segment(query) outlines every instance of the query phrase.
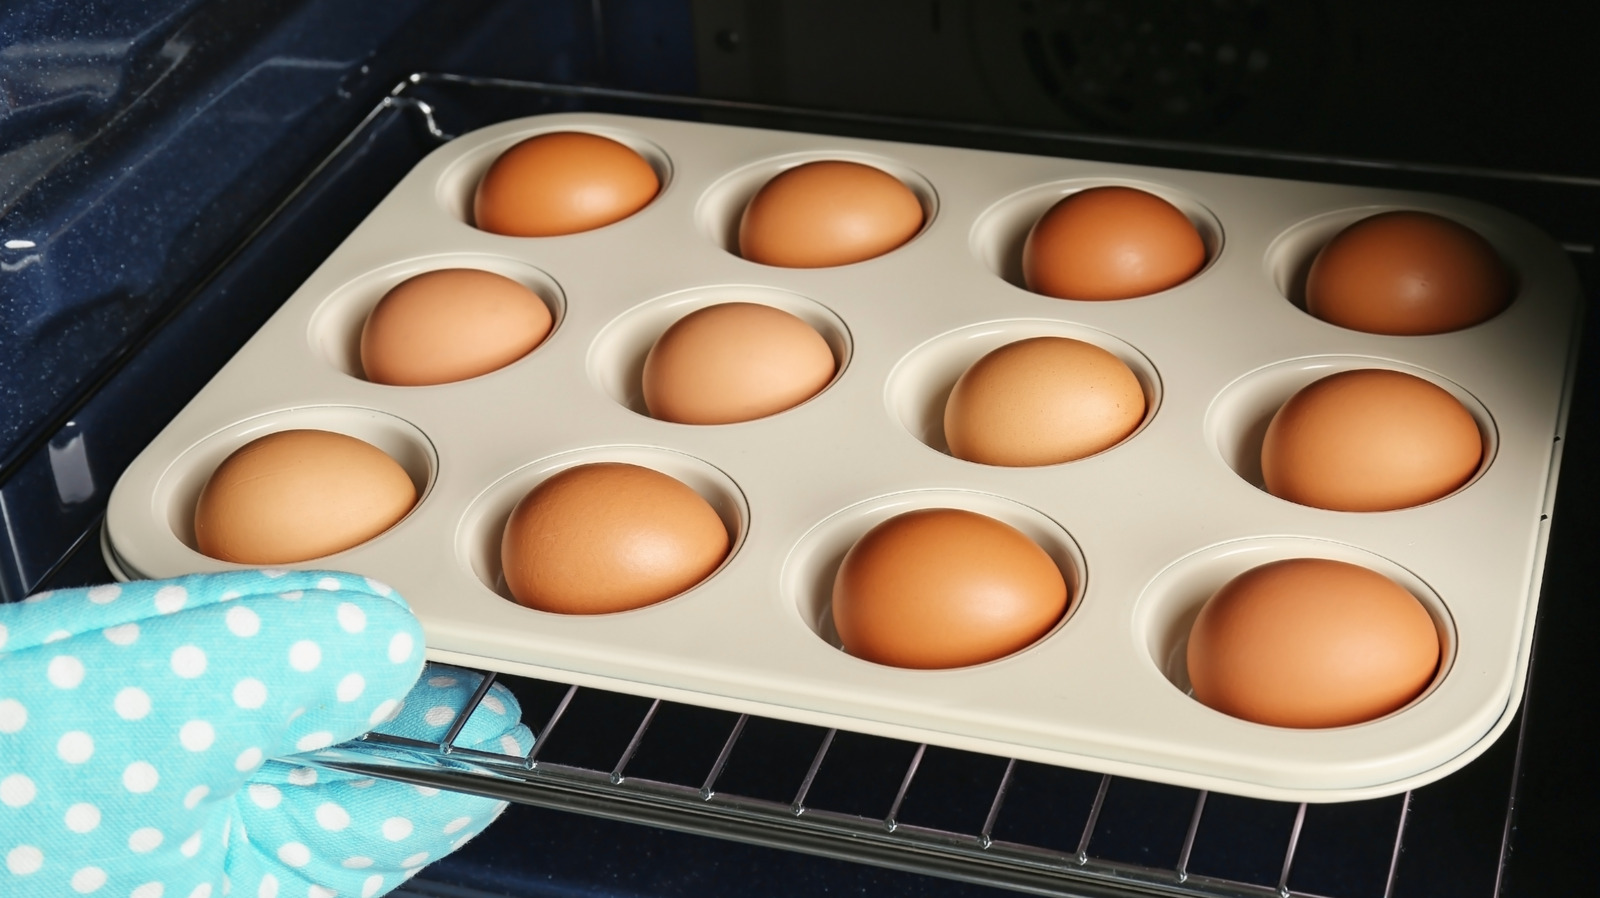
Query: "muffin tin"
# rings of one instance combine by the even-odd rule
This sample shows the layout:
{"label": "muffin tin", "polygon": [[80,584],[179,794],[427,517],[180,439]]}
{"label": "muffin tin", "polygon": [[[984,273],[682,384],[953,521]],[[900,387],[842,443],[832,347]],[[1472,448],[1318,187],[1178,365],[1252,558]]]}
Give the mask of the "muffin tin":
{"label": "muffin tin", "polygon": [[[1562,249],[1523,221],[1482,204],[1441,196],[580,112],[509,121],[453,140],[422,160],[128,469],[113,492],[102,540],[117,575],[145,579],[232,568],[193,549],[193,505],[208,474],[231,450],[266,432],[303,426],[344,432],[383,447],[409,472],[423,497],[405,520],[367,544],[299,566],[356,571],[397,586],[421,619],[432,659],[1265,799],[1335,802],[1397,792],[1442,776],[1479,754],[1510,721],[1523,689],[1575,352],[1581,294]],[[1229,577],[1259,563],[1299,555],[1362,563],[1405,584],[1433,614],[1446,651],[1433,685],[1411,705],[1371,723],[1326,730],[1289,730],[1248,723],[1205,708],[1186,694],[1183,642],[1201,603]],[[970,668],[927,671],[879,667],[840,651],[827,613],[832,576],[849,544],[874,524],[902,510],[939,505],[983,512],[1023,529],[1058,561],[1074,591],[1069,613],[1050,635],[1021,653]],[[699,587],[656,606],[609,615],[561,616],[526,609],[508,600],[497,562],[500,531],[516,501],[543,477],[574,464],[600,460],[643,463],[683,480],[706,496],[734,536],[729,559]],[[1340,513],[1293,505],[1260,488],[1259,443],[1272,412],[1298,388],[1332,371],[1371,366],[1411,371],[1462,398],[1484,433],[1487,459],[1468,486],[1432,504],[1388,513]],[[986,351],[1013,340],[1050,333],[1094,342],[1128,362],[1148,395],[1146,420],[1124,443],[1084,460],[1040,468],[990,468],[949,457],[941,437],[942,402],[962,370]],[[1299,285],[1316,249],[1347,223],[1394,207],[1435,211],[1475,228],[1501,252],[1518,281],[1512,307],[1486,323],[1450,334],[1402,338],[1356,333],[1314,319],[1300,308]],[[638,375],[654,337],[689,310],[730,299],[768,303],[803,317],[826,338],[841,365],[831,386],[806,403],[766,419],[712,427],[672,424],[645,416]],[[364,316],[388,288],[414,273],[451,266],[481,267],[523,281],[549,303],[557,324],[543,346],[504,369],[456,384],[395,388],[361,380],[356,346]],[[1020,284],[1020,249],[1031,222],[1065,193],[1102,183],[1136,186],[1169,199],[1194,221],[1208,248],[1208,263],[1191,281],[1159,294],[1121,301],[1073,302],[1032,294]],[[741,207],[766,179],[787,166],[822,158],[864,161],[896,175],[917,194],[927,214],[923,231],[889,255],[836,269],[780,269],[741,260],[733,250]],[[469,212],[475,181],[501,151],[533,134],[568,128],[602,133],[635,147],[659,171],[664,187],[649,207],[614,225],[563,237],[509,238],[474,229]]]}

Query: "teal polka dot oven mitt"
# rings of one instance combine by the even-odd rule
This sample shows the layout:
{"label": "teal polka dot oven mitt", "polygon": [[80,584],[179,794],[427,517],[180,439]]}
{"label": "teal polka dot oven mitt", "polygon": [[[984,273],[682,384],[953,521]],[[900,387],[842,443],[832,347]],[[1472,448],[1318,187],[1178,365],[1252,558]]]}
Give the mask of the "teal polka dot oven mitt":
{"label": "teal polka dot oven mitt", "polygon": [[[475,672],[424,664],[421,628],[400,597],[381,583],[349,574],[313,571],[241,571],[55,591],[0,608],[0,895],[189,898],[230,895],[272,898],[382,895],[483,830],[506,806],[501,801],[349,774],[296,762],[294,757],[375,731],[437,744],[482,680]],[[460,747],[524,756],[534,741],[509,690],[495,683],[454,741]]]}

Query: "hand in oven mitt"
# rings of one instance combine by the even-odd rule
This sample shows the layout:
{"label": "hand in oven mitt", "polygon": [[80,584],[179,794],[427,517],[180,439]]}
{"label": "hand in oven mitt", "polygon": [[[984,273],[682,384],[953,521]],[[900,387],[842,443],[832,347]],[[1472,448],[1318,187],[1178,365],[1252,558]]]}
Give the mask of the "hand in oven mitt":
{"label": "hand in oven mitt", "polygon": [[[349,574],[311,571],[240,571],[43,593],[0,609],[0,893],[9,897],[97,895],[139,898],[200,898],[230,894],[266,898],[382,895],[481,831],[506,807],[504,802],[272,760],[333,745],[372,730],[438,743],[481,680],[475,672],[424,665],[421,629],[399,596],[383,584]],[[533,742],[510,692],[496,683],[454,744],[505,754],[526,754]]]}

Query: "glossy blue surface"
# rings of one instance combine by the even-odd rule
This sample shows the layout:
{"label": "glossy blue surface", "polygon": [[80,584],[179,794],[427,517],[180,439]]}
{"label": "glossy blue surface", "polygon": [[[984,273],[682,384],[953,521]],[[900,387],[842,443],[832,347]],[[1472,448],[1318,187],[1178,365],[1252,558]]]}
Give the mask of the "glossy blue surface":
{"label": "glossy blue surface", "polygon": [[[338,3],[210,3],[203,0],[145,0],[78,4],[18,4],[0,12],[0,328],[0,482],[24,452],[62,424],[80,396],[181,304],[205,276],[347,130],[409,72],[436,67],[558,82],[647,80],[659,89],[692,89],[684,13],[676,4],[611,3],[607,8],[622,23],[606,39],[637,42],[644,52],[607,51],[592,28],[597,3],[497,4],[479,0],[441,5],[421,0],[354,0]],[[629,16],[636,5],[652,14]]]}

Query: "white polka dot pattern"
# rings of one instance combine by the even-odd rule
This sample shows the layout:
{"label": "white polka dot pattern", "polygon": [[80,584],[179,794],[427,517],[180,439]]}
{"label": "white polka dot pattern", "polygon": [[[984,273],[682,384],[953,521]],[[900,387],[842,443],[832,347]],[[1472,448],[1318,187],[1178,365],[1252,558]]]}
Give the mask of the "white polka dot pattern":
{"label": "white polka dot pattern", "polygon": [[146,853],[152,851],[160,845],[164,839],[163,835],[158,829],[151,827],[143,827],[133,832],[128,839],[128,848],[135,853]]}
{"label": "white polka dot pattern", "polygon": [[84,764],[94,755],[94,742],[90,735],[81,731],[70,731],[63,734],[57,744],[57,755],[63,761],[69,764]]}
{"label": "white polka dot pattern", "polygon": [[11,698],[0,699],[0,733],[7,734],[14,734],[21,731],[26,724],[28,715],[26,707],[19,700]]}
{"label": "white polka dot pattern", "polygon": [[0,803],[16,808],[25,806],[31,802],[37,793],[37,788],[30,778],[22,774],[12,774],[0,781]]}
{"label": "white polka dot pattern", "polygon": [[[54,765],[48,769],[0,770],[0,895],[112,895],[136,898],[382,894],[491,824],[504,803],[271,759],[327,747],[380,725],[384,732],[438,742],[480,682],[476,673],[440,667],[424,674],[420,630],[398,595],[381,583],[334,572],[243,571],[55,592],[45,600],[0,606],[0,734]],[[533,742],[510,693],[496,684],[456,739],[460,746],[525,756]],[[65,770],[96,770],[109,783],[88,791]],[[57,698],[8,684],[36,683]]]}
{"label": "white polka dot pattern", "polygon": [[80,894],[87,894],[98,890],[104,885],[108,877],[103,869],[91,866],[78,869],[71,875],[70,886]]}
{"label": "white polka dot pattern", "polygon": [[172,614],[182,609],[187,602],[188,596],[186,588],[180,585],[169,585],[159,588],[154,597],[154,604],[158,612],[162,614]]}
{"label": "white polka dot pattern", "polygon": [[68,829],[75,833],[86,834],[97,828],[101,820],[101,814],[96,806],[87,802],[80,802],[69,807],[65,816],[65,823]]}
{"label": "white polka dot pattern", "polygon": [[136,687],[128,687],[118,692],[113,703],[114,709],[119,716],[126,720],[132,721],[141,719],[147,715],[151,708],[151,702],[147,693]]}
{"label": "white polka dot pattern", "polygon": [[143,761],[137,761],[128,765],[124,770],[122,777],[123,784],[129,793],[141,794],[150,792],[154,790],[159,781],[159,775],[156,769],[150,763]]}
{"label": "white polka dot pattern", "polygon": [[6,860],[8,870],[18,876],[28,876],[38,871],[43,864],[44,856],[41,850],[37,846],[29,845],[21,845],[8,852]]}
{"label": "white polka dot pattern", "polygon": [[64,655],[60,655],[51,659],[47,668],[47,675],[51,684],[59,689],[67,690],[74,689],[82,682],[85,672],[82,662],[75,657]]}
{"label": "white polka dot pattern", "polygon": [[180,728],[179,739],[184,748],[193,752],[205,751],[215,742],[215,731],[207,721],[195,720],[186,723]]}
{"label": "white polka dot pattern", "polygon": [[245,605],[232,608],[228,611],[225,618],[229,631],[235,635],[244,638],[255,636],[260,630],[261,623],[259,615]]}
{"label": "white polka dot pattern", "polygon": [[253,678],[246,678],[239,681],[235,686],[233,692],[233,701],[241,708],[253,710],[262,707],[267,697],[267,691],[265,686],[260,680]]}

